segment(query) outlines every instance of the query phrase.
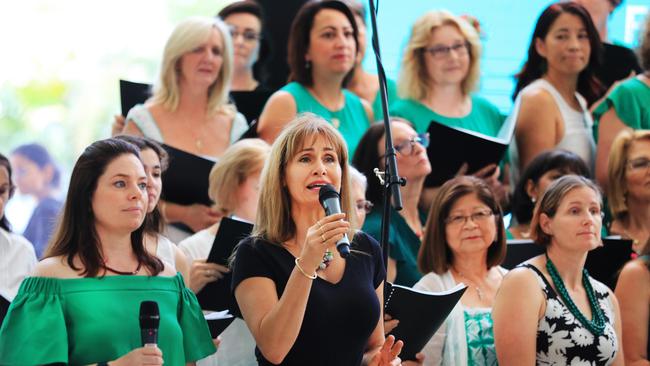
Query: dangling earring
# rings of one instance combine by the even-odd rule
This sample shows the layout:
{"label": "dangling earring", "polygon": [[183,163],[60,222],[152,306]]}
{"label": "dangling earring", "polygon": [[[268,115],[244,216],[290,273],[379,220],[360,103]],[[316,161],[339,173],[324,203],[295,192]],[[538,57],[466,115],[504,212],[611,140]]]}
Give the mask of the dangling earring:
{"label": "dangling earring", "polygon": [[536,202],[536,198],[535,197],[531,197],[531,201],[534,205]]}
{"label": "dangling earring", "polygon": [[310,60],[306,60],[305,67],[306,69],[310,69],[311,67],[311,62]]}

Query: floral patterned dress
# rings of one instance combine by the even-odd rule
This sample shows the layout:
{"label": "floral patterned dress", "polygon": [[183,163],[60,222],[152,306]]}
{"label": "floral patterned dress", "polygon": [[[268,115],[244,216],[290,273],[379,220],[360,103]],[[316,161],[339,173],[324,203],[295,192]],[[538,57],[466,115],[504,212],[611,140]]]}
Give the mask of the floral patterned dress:
{"label": "floral patterned dress", "polygon": [[536,267],[526,263],[523,267],[531,269],[537,276],[541,287],[546,297],[546,309],[543,317],[539,322],[537,333],[537,344],[536,365],[598,366],[603,365],[611,365],[618,351],[618,340],[613,326],[614,318],[609,289],[603,284],[590,277],[590,281],[595,293],[595,297],[603,311],[606,323],[604,333],[598,337],[592,334],[569,310],[544,276]]}

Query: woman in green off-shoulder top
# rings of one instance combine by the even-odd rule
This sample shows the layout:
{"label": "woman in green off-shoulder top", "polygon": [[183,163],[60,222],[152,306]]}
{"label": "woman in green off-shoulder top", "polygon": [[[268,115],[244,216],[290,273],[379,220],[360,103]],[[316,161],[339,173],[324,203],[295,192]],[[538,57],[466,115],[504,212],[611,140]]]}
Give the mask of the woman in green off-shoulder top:
{"label": "woman in green off-shoulder top", "polygon": [[[34,274],[23,282],[0,329],[0,365],[37,365],[57,363],[80,365],[163,365],[186,365],[215,352],[215,347],[195,296],[185,287],[181,277],[144,249],[142,242],[142,224],[147,209],[146,178],[137,147],[114,138],[93,143],[82,153],[73,170],[63,216],[45,259],[37,265]],[[142,347],[140,336],[139,311],[141,301],[156,301],[161,312],[157,347]]]}

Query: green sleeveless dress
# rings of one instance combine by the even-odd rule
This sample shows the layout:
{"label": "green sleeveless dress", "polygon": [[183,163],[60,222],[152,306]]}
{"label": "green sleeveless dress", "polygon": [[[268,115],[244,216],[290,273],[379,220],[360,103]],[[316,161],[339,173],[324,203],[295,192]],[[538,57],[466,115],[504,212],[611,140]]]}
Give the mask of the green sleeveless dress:
{"label": "green sleeveless dress", "polygon": [[335,111],[331,111],[318,102],[309,92],[304,86],[296,82],[291,82],[280,89],[292,95],[296,103],[297,113],[311,112],[322,117],[326,120],[334,125],[342,135],[347,144],[349,153],[349,160],[351,160],[359,141],[369,126],[370,122],[359,97],[349,91],[344,89],[345,104],[342,109]]}
{"label": "green sleeveless dress", "polygon": [[162,351],[165,365],[181,366],[205,357],[215,352],[208,328],[195,295],[185,287],[181,275],[172,277],[130,276],[112,276],[89,278],[64,279],[40,277],[29,277],[24,280],[0,329],[0,365],[39,365],[57,363],[76,365],[85,365],[114,360],[141,346],[139,319],[140,302],[147,300],[156,301],[159,307],[160,315],[158,346]]}

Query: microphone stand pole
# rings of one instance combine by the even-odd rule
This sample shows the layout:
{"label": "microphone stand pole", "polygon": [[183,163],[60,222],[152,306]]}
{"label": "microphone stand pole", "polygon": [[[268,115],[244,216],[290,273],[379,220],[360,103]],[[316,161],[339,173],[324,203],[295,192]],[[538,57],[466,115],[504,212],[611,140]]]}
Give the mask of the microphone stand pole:
{"label": "microphone stand pole", "polygon": [[406,184],[406,180],[398,175],[395,150],[393,144],[388,106],[386,83],[386,77],[381,60],[376,19],[376,13],[374,4],[374,0],[369,0],[372,34],[372,43],[376,59],[380,90],[380,95],[383,114],[383,120],[385,128],[385,137],[386,147],[384,172],[380,172],[376,168],[375,172],[384,188],[381,246],[383,255],[384,266],[387,272],[389,247],[388,243],[390,223],[390,206],[393,202],[395,210],[399,211],[403,208],[402,203],[401,195],[399,187]]}

